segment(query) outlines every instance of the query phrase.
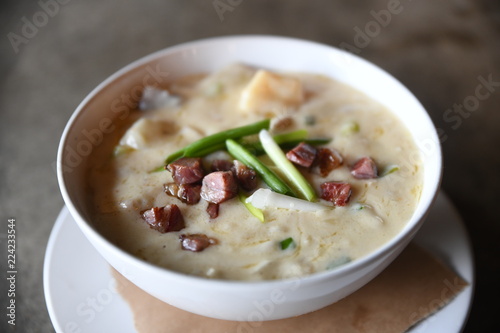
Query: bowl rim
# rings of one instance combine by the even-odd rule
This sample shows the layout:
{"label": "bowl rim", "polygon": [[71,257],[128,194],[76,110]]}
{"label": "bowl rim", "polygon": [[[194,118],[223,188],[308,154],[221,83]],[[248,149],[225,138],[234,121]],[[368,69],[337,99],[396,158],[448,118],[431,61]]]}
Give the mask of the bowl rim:
{"label": "bowl rim", "polygon": [[[397,244],[403,241],[407,236],[411,240],[423,223],[427,213],[435,201],[438,194],[442,178],[442,151],[436,129],[429,114],[414,95],[398,80],[385,70],[359,56],[333,46],[309,40],[284,36],[250,34],[213,37],[186,42],[167,47],[144,56],[132,62],[113,73],[96,86],[79,104],[73,112],[65,127],[60,140],[57,153],[57,178],[63,199],[71,214],[88,239],[93,243],[94,241],[105,247],[122,260],[128,261],[140,268],[176,279],[180,278],[188,282],[208,284],[215,287],[236,288],[253,286],[258,287],[273,287],[299,280],[303,283],[316,283],[345,276],[387,255],[395,249]],[[64,148],[74,125],[83,112],[85,106],[105,88],[119,80],[132,70],[182,50],[193,48],[198,48],[215,43],[243,43],[262,40],[279,43],[285,42],[303,45],[305,47],[319,48],[329,52],[334,51],[379,71],[388,78],[393,80],[412,97],[423,111],[422,116],[432,128],[431,132],[437,149],[435,163],[438,171],[434,177],[433,182],[427,185],[433,187],[429,190],[434,194],[427,198],[426,202],[419,201],[417,206],[424,205],[425,209],[416,217],[414,213],[408,222],[398,234],[378,248],[363,257],[331,270],[317,272],[296,278],[288,278],[276,280],[234,280],[214,279],[186,274],[162,267],[138,258],[117,246],[108,240],[90,225],[80,213],[74,204],[66,186],[63,165]],[[92,235],[92,240],[88,237]]]}

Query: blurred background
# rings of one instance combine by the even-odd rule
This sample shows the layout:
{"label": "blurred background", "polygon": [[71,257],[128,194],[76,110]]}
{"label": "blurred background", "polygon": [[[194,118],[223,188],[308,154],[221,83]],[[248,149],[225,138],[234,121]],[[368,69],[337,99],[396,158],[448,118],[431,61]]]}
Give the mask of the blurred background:
{"label": "blurred background", "polygon": [[[297,37],[344,48],[382,67],[408,87],[426,107],[440,133],[444,155],[443,189],[453,201],[465,223],[474,247],[477,286],[466,332],[492,332],[498,328],[498,300],[500,296],[499,206],[500,170],[500,2],[487,0],[412,1],[408,0],[339,1],[257,0],[153,1],[44,0],[36,1],[2,0],[0,7],[0,182],[1,285],[0,296],[1,308],[5,309],[7,297],[5,290],[7,219],[15,216],[17,231],[17,324],[15,328],[0,319],[0,332],[53,332],[44,299],[42,280],[44,253],[52,226],[63,204],[58,188],[54,166],[58,143],[64,127],[76,106],[101,81],[128,63],[157,50],[183,42],[214,36],[245,34],[267,34]],[[380,16],[381,11],[387,10],[396,8],[389,17]]]}

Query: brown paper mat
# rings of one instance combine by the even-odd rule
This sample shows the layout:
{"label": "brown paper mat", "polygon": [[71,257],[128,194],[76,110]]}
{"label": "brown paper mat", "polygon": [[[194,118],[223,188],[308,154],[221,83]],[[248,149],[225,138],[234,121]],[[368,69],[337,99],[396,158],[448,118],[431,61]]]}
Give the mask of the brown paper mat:
{"label": "brown paper mat", "polygon": [[287,319],[263,322],[241,322],[217,320],[193,314],[176,308],[164,303],[144,292],[113,270],[113,275],[116,279],[119,292],[129,304],[133,312],[136,328],[140,333],[181,332],[239,332],[340,332],[344,333],[353,332],[404,332],[413,325],[431,314],[449,302],[468,284],[431,255],[416,245],[410,244],[394,262],[376,278],[355,293],[328,307],[305,315]]}

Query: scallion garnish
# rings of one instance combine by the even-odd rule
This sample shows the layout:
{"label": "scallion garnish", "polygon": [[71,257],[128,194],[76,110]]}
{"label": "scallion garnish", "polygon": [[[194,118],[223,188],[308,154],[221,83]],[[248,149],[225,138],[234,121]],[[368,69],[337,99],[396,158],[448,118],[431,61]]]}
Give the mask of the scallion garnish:
{"label": "scallion garnish", "polygon": [[279,144],[280,148],[287,150],[287,149],[291,149],[303,142],[304,143],[315,146],[328,144],[331,140],[332,139],[322,138],[311,138],[313,139],[295,140],[294,140],[286,142]]}
{"label": "scallion garnish", "polygon": [[[305,130],[298,130],[295,131],[279,134],[273,136],[274,141],[283,149],[291,149],[303,142],[307,143],[311,145],[320,145],[327,144],[332,140],[325,138],[317,138],[307,139],[308,132]],[[253,153],[258,156],[266,153],[263,148],[262,144],[259,140],[258,142],[248,143],[243,143],[243,146]]]}
{"label": "scallion garnish", "polygon": [[274,173],[264,164],[260,160],[241,145],[231,139],[226,140],[226,144],[228,151],[233,157],[241,162],[247,166],[255,170],[263,180],[273,191],[284,194],[289,194],[294,195],[293,190]]}
{"label": "scallion garnish", "polygon": [[400,169],[398,165],[390,165],[385,168],[384,169],[381,175],[381,177],[383,177],[399,170]]}
{"label": "scallion garnish", "polygon": [[[291,142],[301,142],[305,140],[308,134],[307,130],[296,130],[298,131],[287,132],[289,133],[278,134],[273,136],[274,141],[278,144],[283,144]],[[255,155],[259,155],[265,153],[265,152],[260,141],[250,143],[243,143],[243,146],[249,150],[255,153]]]}
{"label": "scallion garnish", "polygon": [[224,142],[229,139],[234,139],[258,133],[261,129],[268,129],[270,125],[270,121],[271,120],[267,119],[262,121],[241,127],[231,129],[214,134],[203,138],[191,144],[186,147],[184,155],[188,157],[196,156],[196,153],[207,148]]}
{"label": "scallion garnish", "polygon": [[264,214],[262,210],[255,207],[250,203],[246,201],[247,199],[247,197],[240,191],[238,195],[240,202],[242,202],[249,212],[262,222],[265,222],[264,215]]}
{"label": "scallion garnish", "polygon": [[289,248],[290,247],[295,247],[295,243],[292,237],[290,237],[286,239],[281,241],[280,244],[280,246],[281,250],[285,250]]}
{"label": "scallion garnish", "polygon": [[330,206],[324,205],[318,202],[309,202],[309,201],[291,197],[283,194],[276,193],[268,189],[260,188],[255,191],[249,198],[248,196],[247,202],[251,203],[255,207],[260,209],[273,208],[281,208],[285,209],[301,211],[306,212],[317,212],[322,210],[331,209],[334,207]]}
{"label": "scallion garnish", "polygon": [[259,132],[259,138],[264,149],[270,158],[283,173],[287,178],[296,188],[300,192],[301,196],[309,201],[315,201],[317,197],[315,191],[309,183],[293,164],[287,159],[285,154],[273,139],[267,130],[264,129]]}
{"label": "scallion garnish", "polygon": [[268,129],[270,125],[270,119],[267,119],[248,125],[219,132],[205,137],[190,144],[184,148],[175,152],[167,157],[165,161],[165,165],[181,157],[199,157],[200,151],[206,150],[218,145],[222,144],[229,139],[237,139],[246,136],[258,133],[261,129]]}
{"label": "scallion garnish", "polygon": [[163,166],[159,166],[149,171],[148,173],[154,173],[163,171],[167,170],[165,168],[165,166],[161,165]]}
{"label": "scallion garnish", "polygon": [[357,133],[360,131],[360,127],[358,123],[354,121],[349,121],[343,125],[341,129],[341,133],[344,135],[348,135],[352,134]]}

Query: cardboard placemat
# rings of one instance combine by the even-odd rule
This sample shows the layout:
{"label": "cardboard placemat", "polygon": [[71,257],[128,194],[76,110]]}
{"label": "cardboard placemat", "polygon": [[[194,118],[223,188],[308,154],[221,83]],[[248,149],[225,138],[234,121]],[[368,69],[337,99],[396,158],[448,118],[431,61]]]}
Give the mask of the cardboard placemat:
{"label": "cardboard placemat", "polygon": [[113,275],[117,281],[118,291],[131,307],[136,328],[139,333],[188,332],[254,332],[258,333],[273,332],[340,332],[344,333],[355,332],[403,332],[447,304],[451,300],[468,284],[450,269],[424,250],[411,243],[391,265],[372,281],[356,292],[332,305],[317,311],[297,317],[279,320],[262,322],[242,322],[218,320],[197,315],[173,307],[157,299],[138,288],[113,269]]}

